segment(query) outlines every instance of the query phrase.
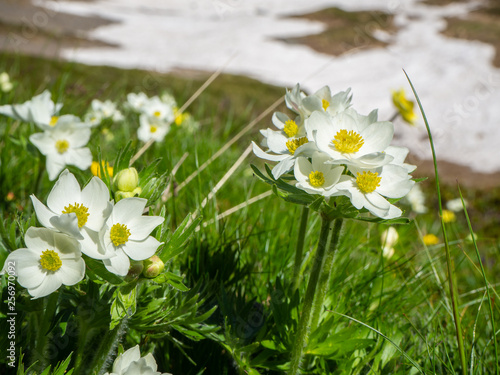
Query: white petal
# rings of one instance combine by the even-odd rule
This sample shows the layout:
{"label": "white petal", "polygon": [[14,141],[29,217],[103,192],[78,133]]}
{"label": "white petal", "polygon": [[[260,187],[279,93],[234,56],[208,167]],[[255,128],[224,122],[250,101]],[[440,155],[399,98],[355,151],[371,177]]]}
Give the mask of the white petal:
{"label": "white petal", "polygon": [[301,183],[305,186],[309,185],[309,176],[312,171],[313,173],[313,168],[310,162],[304,157],[300,157],[295,160],[297,161],[296,162],[294,168],[294,175],[297,181]]}
{"label": "white petal", "polygon": [[52,224],[50,223],[50,219],[54,216],[55,216],[53,212],[50,210],[33,195],[30,196],[30,197],[32,201],[35,211],[37,218],[41,225],[48,228],[53,228]]}
{"label": "white petal", "polygon": [[273,112],[272,120],[273,124],[280,130],[283,130],[284,128],[285,123],[289,120],[289,117],[285,114],[281,112],[275,112],[274,114]]}
{"label": "white petal", "polygon": [[85,273],[85,261],[80,257],[76,260],[63,260],[63,263],[61,267],[56,273],[60,281],[65,285],[74,285],[84,279]]}
{"label": "white petal", "polygon": [[275,161],[280,161],[290,157],[290,155],[286,154],[281,154],[277,155],[269,154],[265,152],[258,146],[252,141],[253,149],[254,154],[258,157],[266,160]]}
{"label": "white petal", "polygon": [[142,214],[146,205],[147,201],[146,199],[133,197],[134,198],[129,198],[123,199],[116,203],[113,209],[112,218],[113,224],[119,223],[122,224],[129,224],[130,220],[138,216],[142,216]]}
{"label": "white petal", "polygon": [[29,136],[30,141],[43,155],[47,155],[51,153],[55,152],[53,139],[45,132],[41,133],[36,133]]}
{"label": "white petal", "polygon": [[164,218],[159,216],[140,216],[138,217],[134,217],[128,224],[129,229],[131,232],[129,239],[135,241],[141,241],[145,239],[154,229],[164,221]]}
{"label": "white petal", "polygon": [[61,215],[67,205],[77,203],[81,203],[81,191],[80,186],[74,175],[66,169],[62,173],[49,194],[47,201],[48,206],[55,214]]}
{"label": "white petal", "polygon": [[120,276],[126,276],[130,267],[130,260],[126,254],[119,248],[116,252],[114,257],[107,259],[103,259],[103,263],[108,271]]}
{"label": "white petal", "polygon": [[91,129],[86,127],[75,127],[74,125],[70,125],[71,132],[69,134],[67,139],[72,148],[80,148],[85,146],[88,142],[90,138],[91,134]]}
{"label": "white petal", "polygon": [[154,255],[161,243],[153,237],[149,236],[145,240],[141,241],[129,241],[123,245],[122,249],[131,259],[136,260],[144,260],[149,258]]}
{"label": "white petal", "polygon": [[78,219],[75,213],[71,212],[73,213],[58,215],[60,216],[54,216],[50,219],[50,223],[51,223],[53,227],[60,231],[80,240],[84,238],[80,232],[80,229],[78,225]]}
{"label": "white petal", "polygon": [[394,132],[394,128],[392,123],[387,121],[382,122],[377,122],[370,125],[364,129],[361,133],[361,135],[364,139],[364,143],[359,152],[361,156],[363,155],[375,152],[380,152],[386,149],[389,145],[392,140]]}
{"label": "white petal", "polygon": [[128,368],[131,363],[140,360],[140,350],[138,344],[123,353],[117,357],[113,365],[113,373],[122,374],[122,372]]}
{"label": "white petal", "polygon": [[46,296],[52,293],[58,289],[62,284],[61,282],[55,274],[51,275],[47,274],[43,281],[39,286],[34,288],[28,289],[29,294],[35,298],[38,298]]}
{"label": "white petal", "polygon": [[381,175],[382,179],[380,185],[376,191],[381,194],[387,197],[392,198],[401,198],[408,194],[413,187],[415,183],[414,181],[410,180],[410,176],[408,176],[407,171],[404,167],[390,164],[385,166],[384,165]]}
{"label": "white petal", "polygon": [[89,148],[80,148],[76,149],[70,149],[66,152],[67,156],[67,164],[73,165],[82,170],[86,170],[91,166],[92,162],[92,154]]}
{"label": "white petal", "polygon": [[98,232],[93,231],[85,227],[83,227],[80,233],[83,235],[83,239],[79,241],[81,246],[81,251],[88,256],[94,259],[106,259],[115,255],[115,251],[107,251],[107,249],[102,242]]}
{"label": "white petal", "polygon": [[288,158],[284,159],[277,164],[272,170],[273,178],[277,179],[283,175],[283,174],[288,172],[291,171],[294,166],[295,160],[293,157],[288,155]]}
{"label": "white petal", "polygon": [[50,182],[56,179],[61,171],[63,170],[66,165],[64,158],[60,157],[59,154],[48,154],[46,158],[46,166]]}
{"label": "white petal", "polygon": [[268,131],[267,144],[269,148],[269,150],[273,152],[273,153],[282,154],[289,154],[288,148],[287,148],[286,144],[288,140],[281,132]]}
{"label": "white petal", "polygon": [[100,231],[106,219],[109,214],[108,209],[109,195],[109,191],[105,183],[99,177],[94,177],[82,191],[81,200],[85,207],[87,207],[89,215],[88,220],[85,226],[95,231]]}

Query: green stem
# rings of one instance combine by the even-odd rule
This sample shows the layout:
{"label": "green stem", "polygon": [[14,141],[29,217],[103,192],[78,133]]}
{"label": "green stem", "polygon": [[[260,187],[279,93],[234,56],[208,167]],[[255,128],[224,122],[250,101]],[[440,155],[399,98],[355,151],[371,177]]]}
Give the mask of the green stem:
{"label": "green stem", "polygon": [[41,319],[38,320],[39,324],[38,329],[38,335],[36,341],[36,345],[34,353],[38,362],[37,366],[41,372],[48,366],[47,355],[46,357],[48,339],[49,337],[48,332],[52,323],[56,310],[59,293],[55,292],[51,294],[51,295],[44,299],[42,303],[43,309],[40,313]]}
{"label": "green stem", "polygon": [[307,288],[301,315],[295,340],[292,349],[289,375],[295,375],[299,373],[299,369],[303,355],[304,348],[306,347],[309,333],[312,308],[313,302],[315,295],[320,274],[324,261],[326,246],[328,239],[331,220],[326,217],[322,216],[322,224],[316,252],[313,262],[310,276]]}
{"label": "green stem", "polygon": [[303,257],[303,252],[305,239],[305,235],[306,231],[309,212],[309,208],[307,206],[303,206],[301,216],[300,224],[296,246],[293,275],[292,282],[292,290],[295,291],[298,287],[300,279],[300,273]]}
{"label": "green stem", "polygon": [[453,260],[451,257],[446,229],[442,217],[442,201],[440,189],[437,159],[430,127],[418,95],[411,81],[405,71],[404,72],[409,82],[418,104],[428,133],[433,160],[435,176],[435,180],[439,212],[445,247],[450,294],[452,304],[454,321],[456,330],[457,340],[462,370],[463,375],[467,375],[467,363],[465,355],[464,344],[461,325],[460,315],[458,311],[458,299],[456,286]]}
{"label": "green stem", "polygon": [[320,276],[318,284],[317,291],[313,304],[311,327],[311,332],[314,332],[318,325],[329,282],[330,276],[333,270],[333,266],[337,251],[343,220],[341,219],[337,219],[334,221],[332,235],[328,249],[324,258],[324,264]]}

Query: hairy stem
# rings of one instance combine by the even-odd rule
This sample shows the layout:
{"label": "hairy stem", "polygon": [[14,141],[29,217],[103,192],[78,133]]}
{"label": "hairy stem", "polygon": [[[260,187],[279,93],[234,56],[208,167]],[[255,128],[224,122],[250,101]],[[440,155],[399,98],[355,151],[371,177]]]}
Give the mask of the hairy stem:
{"label": "hairy stem", "polygon": [[300,278],[300,273],[303,257],[303,252],[308,219],[309,212],[309,208],[307,206],[303,206],[301,216],[300,224],[296,246],[293,275],[292,282],[292,289],[296,290],[299,284]]}

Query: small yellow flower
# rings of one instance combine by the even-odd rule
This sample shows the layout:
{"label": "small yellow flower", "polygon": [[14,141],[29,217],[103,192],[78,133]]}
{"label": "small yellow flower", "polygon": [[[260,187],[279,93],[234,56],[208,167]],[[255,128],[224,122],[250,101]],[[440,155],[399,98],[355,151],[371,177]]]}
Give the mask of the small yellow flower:
{"label": "small yellow flower", "polygon": [[444,223],[448,223],[456,221],[456,216],[454,212],[449,210],[443,210],[442,214],[442,218],[444,222]]}
{"label": "small yellow flower", "polygon": [[439,243],[439,240],[437,236],[433,234],[428,234],[423,236],[423,241],[426,246],[435,245]]}
{"label": "small yellow flower", "polygon": [[410,100],[405,97],[405,93],[403,89],[397,91],[393,91],[392,96],[393,103],[399,112],[403,119],[405,121],[411,125],[415,125],[416,115],[414,111],[414,102]]}
{"label": "small yellow flower", "polygon": [[[93,175],[98,177],[101,178],[101,167],[100,167],[98,162],[97,161],[93,161],[90,168],[91,172]],[[101,165],[104,169],[104,165],[107,169],[107,170],[109,177],[112,177],[113,175],[113,167],[110,166],[108,162],[103,161],[102,160]]]}

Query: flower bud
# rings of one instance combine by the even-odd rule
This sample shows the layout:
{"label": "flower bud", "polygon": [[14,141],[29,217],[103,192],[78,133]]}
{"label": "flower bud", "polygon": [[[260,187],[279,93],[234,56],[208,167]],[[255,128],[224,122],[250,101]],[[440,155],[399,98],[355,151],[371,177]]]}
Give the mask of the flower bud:
{"label": "flower bud", "polygon": [[131,192],[138,187],[138,182],[139,180],[137,170],[132,167],[120,171],[115,177],[113,181],[116,189],[123,192]]}
{"label": "flower bud", "polygon": [[154,278],[160,274],[164,269],[164,264],[162,260],[156,255],[153,255],[152,257],[144,261],[144,266],[143,275],[147,278]]}
{"label": "flower bud", "polygon": [[129,192],[121,191],[116,191],[114,195],[116,203],[117,202],[124,198],[129,198],[133,197],[138,196],[141,194],[141,189],[142,188],[138,187],[133,190],[134,191]]}

